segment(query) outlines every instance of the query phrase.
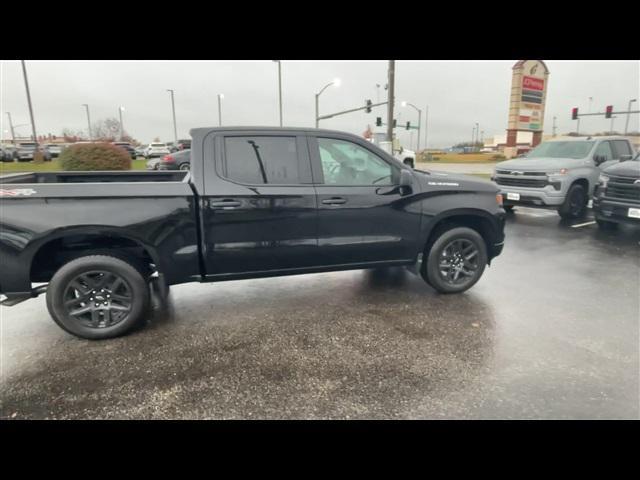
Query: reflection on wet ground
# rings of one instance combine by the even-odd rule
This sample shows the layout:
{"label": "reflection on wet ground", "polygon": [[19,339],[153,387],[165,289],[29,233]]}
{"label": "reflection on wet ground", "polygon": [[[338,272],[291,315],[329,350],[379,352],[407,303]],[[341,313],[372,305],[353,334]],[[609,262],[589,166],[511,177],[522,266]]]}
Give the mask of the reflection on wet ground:
{"label": "reflection on wet ground", "polygon": [[603,233],[593,227],[573,228],[543,211],[521,209],[508,219],[506,248],[475,287],[463,295],[440,295],[403,268],[173,286],[167,299],[156,298],[146,326],[126,337],[103,342],[82,341],[63,332],[48,318],[43,297],[11,308],[2,307],[2,418],[639,418],[639,359],[640,233],[629,229]]}

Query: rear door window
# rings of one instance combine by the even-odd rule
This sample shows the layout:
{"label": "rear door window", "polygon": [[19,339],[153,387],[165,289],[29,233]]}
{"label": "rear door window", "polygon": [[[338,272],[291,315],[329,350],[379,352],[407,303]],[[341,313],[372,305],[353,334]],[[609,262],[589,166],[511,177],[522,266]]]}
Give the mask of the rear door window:
{"label": "rear door window", "polygon": [[235,182],[243,184],[302,184],[299,168],[298,155],[295,136],[234,136],[224,138],[224,153],[223,173],[226,178]]}
{"label": "rear door window", "polygon": [[619,159],[623,155],[632,155],[632,152],[630,147],[627,141],[623,140],[616,140],[614,141],[613,141],[615,152],[615,159]]}

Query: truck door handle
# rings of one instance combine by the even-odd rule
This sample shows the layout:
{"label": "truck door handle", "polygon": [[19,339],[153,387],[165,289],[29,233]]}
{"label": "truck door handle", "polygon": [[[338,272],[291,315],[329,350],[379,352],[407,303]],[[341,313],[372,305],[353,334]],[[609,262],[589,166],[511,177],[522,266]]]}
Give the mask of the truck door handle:
{"label": "truck door handle", "polygon": [[348,201],[344,198],[340,197],[333,197],[333,198],[322,200],[322,203],[328,205],[337,205],[344,204]]}
{"label": "truck door handle", "polygon": [[210,202],[210,207],[215,208],[236,208],[241,206],[241,202],[234,200],[230,199],[226,199],[221,201],[216,201]]}

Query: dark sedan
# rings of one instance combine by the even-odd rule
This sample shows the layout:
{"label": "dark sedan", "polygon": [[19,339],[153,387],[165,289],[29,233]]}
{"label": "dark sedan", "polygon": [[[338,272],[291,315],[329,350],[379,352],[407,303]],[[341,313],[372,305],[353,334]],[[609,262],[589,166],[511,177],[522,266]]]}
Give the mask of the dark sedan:
{"label": "dark sedan", "polygon": [[190,170],[190,150],[183,150],[176,152],[172,153],[163,157],[160,161],[158,169],[161,170]]}
{"label": "dark sedan", "polygon": [[113,145],[120,147],[127,151],[131,158],[135,160],[137,158],[137,154],[134,147],[132,147],[130,143],[126,142],[113,142]]}

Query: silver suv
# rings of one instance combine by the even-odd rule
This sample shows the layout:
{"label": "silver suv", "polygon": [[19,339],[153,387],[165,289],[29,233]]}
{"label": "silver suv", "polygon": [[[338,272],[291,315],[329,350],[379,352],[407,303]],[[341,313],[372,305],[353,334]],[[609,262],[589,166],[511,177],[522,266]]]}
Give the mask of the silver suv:
{"label": "silver suv", "polygon": [[554,140],[542,143],[522,157],[498,163],[495,168],[493,179],[499,187],[503,196],[505,210],[510,210],[516,205],[546,208],[557,208],[559,215],[564,218],[578,218],[582,216],[597,184],[601,170],[620,161],[632,158],[634,151],[633,147],[627,139],[620,137],[585,137],[572,139]]}

